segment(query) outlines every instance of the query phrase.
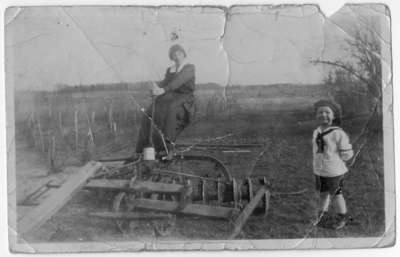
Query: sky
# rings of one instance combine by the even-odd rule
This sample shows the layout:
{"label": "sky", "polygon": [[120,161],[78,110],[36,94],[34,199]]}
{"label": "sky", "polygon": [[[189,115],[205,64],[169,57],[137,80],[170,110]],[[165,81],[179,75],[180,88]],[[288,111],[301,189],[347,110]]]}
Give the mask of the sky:
{"label": "sky", "polygon": [[196,66],[196,83],[214,82],[223,86],[235,84],[244,85],[260,84],[265,85],[278,83],[311,84],[321,83],[325,75],[324,68],[320,65],[312,65],[309,61],[320,57],[329,58],[340,56],[343,52],[340,45],[348,35],[344,26],[336,26],[341,22],[351,28],[356,17],[349,15],[349,9],[343,8],[327,21],[316,6],[260,6],[234,7],[229,10],[229,15],[225,15],[225,9],[207,7],[185,8],[166,7],[162,8],[136,7],[41,7],[10,8],[6,10],[5,47],[6,73],[6,83],[18,90],[54,90],[57,84],[83,84],[148,81],[161,80],[167,67],[172,64],[168,57],[168,48],[177,42],[186,49],[188,61]]}
{"label": "sky", "polygon": [[[325,48],[323,55],[324,59],[331,60],[340,60],[344,62],[353,62],[348,50],[349,47],[345,40],[352,41],[356,32],[360,30],[363,35],[373,36],[380,44],[381,52],[376,54],[380,56],[382,67],[382,77],[384,86],[388,85],[392,79],[392,66],[390,14],[384,5],[374,4],[365,4],[361,5],[348,5],[344,7],[338,12],[333,15],[328,19],[327,18],[324,27]],[[369,50],[369,47],[364,48]]]}

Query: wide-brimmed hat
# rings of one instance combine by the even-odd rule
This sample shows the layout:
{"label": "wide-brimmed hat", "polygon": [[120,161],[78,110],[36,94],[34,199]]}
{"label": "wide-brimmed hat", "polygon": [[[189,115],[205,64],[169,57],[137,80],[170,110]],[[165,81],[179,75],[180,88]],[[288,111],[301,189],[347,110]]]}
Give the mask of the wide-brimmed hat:
{"label": "wide-brimmed hat", "polygon": [[174,44],[176,45],[171,46],[169,50],[169,58],[172,60],[173,59],[172,56],[176,51],[181,51],[184,55],[186,58],[186,53],[182,46],[178,44]]}
{"label": "wide-brimmed hat", "polygon": [[336,102],[332,100],[331,100],[323,99],[325,100],[321,100],[317,101],[314,105],[315,111],[316,112],[319,107],[328,107],[332,110],[334,115],[334,119],[332,122],[333,125],[337,125],[338,127],[341,123],[342,119],[341,109],[340,105]]}

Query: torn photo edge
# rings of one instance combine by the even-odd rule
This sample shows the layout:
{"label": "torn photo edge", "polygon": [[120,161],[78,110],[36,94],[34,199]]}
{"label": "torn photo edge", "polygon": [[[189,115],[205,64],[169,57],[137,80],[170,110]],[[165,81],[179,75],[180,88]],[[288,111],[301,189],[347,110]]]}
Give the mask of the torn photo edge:
{"label": "torn photo edge", "polygon": [[[395,239],[395,192],[394,141],[393,118],[392,106],[393,102],[393,90],[392,79],[389,83],[382,81],[383,89],[383,136],[384,152],[385,210],[385,232],[382,237],[360,238],[327,238],[293,239],[241,240],[224,240],[178,241],[129,242],[93,242],[71,243],[22,243],[17,241],[16,222],[17,224],[16,205],[15,149],[14,134],[14,91],[12,86],[8,82],[6,77],[6,121],[7,145],[8,205],[9,239],[10,249],[14,252],[37,253],[60,253],[83,252],[107,252],[153,250],[246,250],[252,249],[256,250],[279,249],[320,249],[343,248],[359,248],[384,247],[392,245]],[[382,79],[391,76],[391,74],[383,74]],[[390,22],[390,32],[392,25]]]}

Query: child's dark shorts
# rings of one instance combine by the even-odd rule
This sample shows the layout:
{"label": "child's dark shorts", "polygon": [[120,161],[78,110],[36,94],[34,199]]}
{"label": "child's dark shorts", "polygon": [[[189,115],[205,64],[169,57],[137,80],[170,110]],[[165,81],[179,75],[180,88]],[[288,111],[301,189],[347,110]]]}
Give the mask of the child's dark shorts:
{"label": "child's dark shorts", "polygon": [[334,177],[325,177],[316,175],[316,189],[321,192],[329,192],[330,195],[337,195],[342,194],[342,192],[344,181],[344,175],[342,175]]}

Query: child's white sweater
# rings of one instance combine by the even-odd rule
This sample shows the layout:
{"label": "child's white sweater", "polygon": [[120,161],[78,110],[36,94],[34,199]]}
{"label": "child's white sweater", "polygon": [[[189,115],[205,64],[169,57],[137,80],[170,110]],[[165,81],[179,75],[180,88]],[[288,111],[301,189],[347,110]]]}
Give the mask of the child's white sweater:
{"label": "child's white sweater", "polygon": [[[339,127],[333,126],[327,128],[323,130],[319,127],[315,130],[314,130],[312,143],[313,145],[313,168],[314,174],[325,177],[333,177],[345,174],[348,170],[346,166],[345,161],[349,160],[353,155],[352,145],[350,144],[348,135]],[[324,146],[323,153],[318,153],[318,146],[316,140],[318,134],[329,130],[333,129],[331,132],[323,136]]]}

